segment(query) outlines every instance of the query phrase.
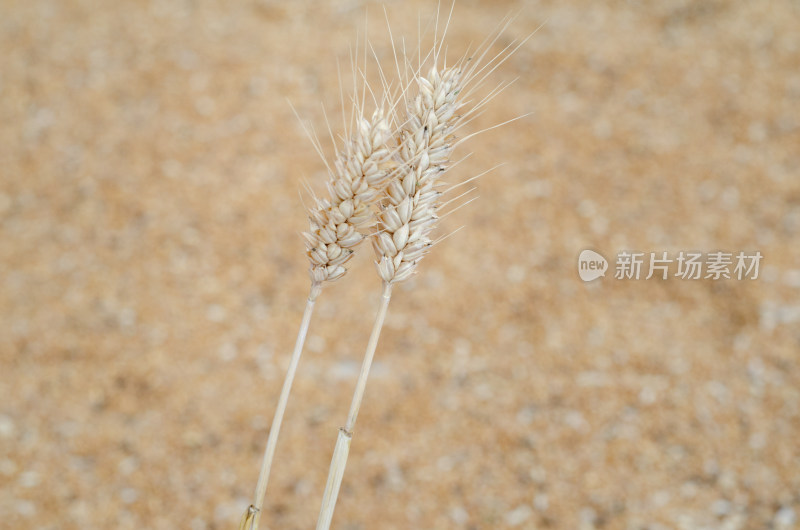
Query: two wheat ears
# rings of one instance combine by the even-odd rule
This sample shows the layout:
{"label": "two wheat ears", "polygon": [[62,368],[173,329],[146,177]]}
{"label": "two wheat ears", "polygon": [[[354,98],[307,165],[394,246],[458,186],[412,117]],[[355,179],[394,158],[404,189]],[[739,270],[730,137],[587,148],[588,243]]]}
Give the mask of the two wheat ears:
{"label": "two wheat ears", "polygon": [[[332,165],[327,164],[329,175],[326,198],[315,198],[309,211],[310,229],[303,233],[310,266],[311,288],[298,335],[271,426],[253,502],[242,517],[239,530],[257,530],[264,503],[266,488],[284,413],[316,300],[326,283],[342,278],[347,271],[346,265],[364,239],[369,239],[376,256],[375,264],[383,285],[381,302],[368,344],[345,426],[339,430],[316,529],[329,529],[345,467],[354,426],[363,396],[369,371],[394,285],[414,275],[420,262],[436,243],[430,238],[444,207],[466,194],[444,202],[446,194],[472,178],[444,190],[440,178],[453,166],[451,157],[455,147],[478,132],[457,139],[456,134],[484,109],[485,105],[512,83],[499,84],[480,98],[472,97],[499,65],[506,61],[530,36],[511,43],[493,56],[487,54],[512,21],[507,17],[478,48],[473,57],[466,55],[454,64],[448,66],[441,51],[452,14],[452,7],[442,33],[438,36],[439,18],[437,13],[432,47],[424,57],[417,53],[415,67],[404,52],[398,53],[390,29],[397,81],[391,84],[381,69],[382,97],[376,98],[363,77],[362,95],[353,97],[353,119]],[[367,93],[371,94],[376,107],[369,117],[365,112]],[[314,135],[308,135],[321,157],[322,150]]]}

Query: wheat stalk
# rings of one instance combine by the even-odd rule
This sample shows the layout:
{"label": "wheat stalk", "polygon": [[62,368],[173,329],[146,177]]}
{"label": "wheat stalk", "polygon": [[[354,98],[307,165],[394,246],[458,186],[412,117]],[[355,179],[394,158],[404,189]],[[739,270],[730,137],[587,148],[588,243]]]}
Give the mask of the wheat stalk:
{"label": "wheat stalk", "polygon": [[239,526],[240,530],[257,530],[265,499],[266,490],[280,430],[292,385],[303,349],[315,303],[324,283],[340,279],[346,272],[345,263],[351,259],[355,248],[365,237],[362,232],[372,224],[374,217],[370,207],[380,195],[389,179],[389,159],[391,154],[386,144],[391,134],[388,122],[382,110],[377,109],[370,120],[360,117],[349,140],[337,155],[328,185],[329,199],[314,198],[314,208],[309,210],[310,229],[302,234],[306,244],[306,253],[310,263],[311,287],[296,341],[270,429],[253,501],[244,514]]}
{"label": "wheat stalk", "polygon": [[[309,212],[310,228],[303,236],[310,265],[310,291],[267,441],[253,501],[242,516],[239,530],[256,530],[262,513],[268,481],[281,425],[316,301],[325,282],[334,281],[342,277],[357,245],[369,234],[377,258],[376,265],[383,284],[381,304],[372,330],[345,427],[339,431],[317,527],[321,529],[329,528],[343,475],[353,431],[394,284],[406,280],[415,273],[417,265],[434,244],[428,236],[439,217],[441,192],[437,186],[439,177],[446,171],[453,148],[471,135],[457,141],[453,133],[471,120],[482,107],[509,85],[500,85],[465,113],[457,114],[465,97],[464,91],[469,82],[478,79],[470,94],[504,61],[516,50],[507,48],[478,69],[486,53],[507,26],[507,22],[484,49],[479,58],[468,67],[466,58],[454,66],[437,68],[443,43],[434,36],[434,48],[409,76],[408,59],[403,58],[405,75],[401,74],[396,49],[395,56],[398,77],[406,82],[389,84],[381,69],[381,79],[385,93],[392,93],[391,86],[399,87],[398,101],[402,100],[413,83],[418,85],[418,94],[407,106],[407,115],[396,135],[391,133],[390,122],[379,107],[369,120],[365,118],[363,104],[368,86],[365,74],[361,100],[356,94],[353,103],[355,122],[342,149],[338,151],[333,167],[329,167],[328,198],[316,198]],[[432,54],[434,63],[427,76],[420,75],[421,66]],[[313,146],[324,161],[319,141],[306,131]],[[389,106],[389,116],[397,124],[396,103]],[[377,214],[371,209],[377,203]]]}
{"label": "wheat stalk", "polygon": [[[447,171],[454,147],[467,139],[525,116],[518,117],[459,139],[455,138],[455,132],[468,123],[492,100],[514,82],[499,85],[465,112],[460,113],[467,101],[492,73],[536,32],[519,41],[515,41],[484,63],[485,56],[510,23],[511,19],[504,19],[499,30],[478,47],[483,50],[475,61],[464,58],[454,66],[438,68],[439,57],[444,41],[444,33],[438,42],[435,33],[431,52],[425,58],[432,56],[433,65],[426,76],[420,75],[422,60],[413,74],[419,90],[417,95],[407,107],[407,118],[398,132],[395,176],[388,184],[378,204],[379,210],[376,231],[370,236],[377,258],[375,263],[383,285],[381,301],[359,374],[345,427],[339,429],[317,523],[316,530],[329,530],[349,454],[355,424],[365,391],[366,383],[390,301],[393,285],[414,275],[420,261],[434,245],[429,236],[439,218],[460,208],[463,204],[444,214],[438,214],[446,204],[461,198],[463,194],[446,203],[441,202],[442,192],[438,186],[440,176]],[[408,61],[404,58],[404,68],[408,73]],[[396,72],[401,77],[399,63]],[[448,16],[445,34],[450,20]]]}
{"label": "wheat stalk", "polygon": [[327,530],[330,526],[348,455],[354,427],[365,391],[368,376],[390,300],[393,284],[406,280],[415,272],[417,265],[432,245],[428,235],[436,223],[439,197],[442,193],[435,188],[438,178],[446,169],[453,147],[452,132],[460,120],[456,115],[458,94],[463,87],[460,67],[447,68],[441,72],[434,66],[426,77],[418,76],[419,93],[408,110],[408,118],[398,136],[399,149],[397,153],[398,174],[389,184],[381,199],[377,230],[371,237],[377,257],[376,265],[383,284],[381,302],[364,357],[345,426],[338,433],[316,529]]}

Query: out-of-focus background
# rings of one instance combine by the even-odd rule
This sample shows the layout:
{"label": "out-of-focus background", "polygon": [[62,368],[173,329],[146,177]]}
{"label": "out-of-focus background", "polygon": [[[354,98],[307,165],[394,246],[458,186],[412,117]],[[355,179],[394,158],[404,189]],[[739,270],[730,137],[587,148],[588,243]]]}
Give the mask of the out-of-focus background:
{"label": "out-of-focus background", "polygon": [[[434,250],[414,280],[396,289],[358,424],[334,525],[341,530],[421,528],[790,529],[800,525],[800,6],[794,1],[458,2],[446,41],[452,58],[484,39],[507,12],[518,14],[493,51],[542,27],[491,79],[496,83],[519,78],[471,128],[471,132],[530,111],[533,115],[467,142],[459,154],[474,153],[451,177],[458,181],[504,162],[504,166],[478,181],[480,199],[445,220],[442,233],[466,227]],[[344,74],[366,21],[379,58],[391,65],[382,7],[360,2],[181,2],[3,1],[0,8],[0,522],[3,528],[234,529],[252,494],[268,429],[309,286],[300,233],[305,227],[303,183],[322,193],[325,174],[286,99],[327,138],[321,104],[338,124],[338,61]],[[277,453],[263,524],[272,529],[306,529],[314,525],[338,425],[343,423],[381,289],[366,246],[343,281],[327,286],[319,300]],[[620,250],[762,252],[758,280],[614,280],[614,258]],[[394,35],[412,45],[437,10],[434,2],[387,2]],[[577,275],[578,254],[589,247],[612,261],[606,277],[584,284]]]}

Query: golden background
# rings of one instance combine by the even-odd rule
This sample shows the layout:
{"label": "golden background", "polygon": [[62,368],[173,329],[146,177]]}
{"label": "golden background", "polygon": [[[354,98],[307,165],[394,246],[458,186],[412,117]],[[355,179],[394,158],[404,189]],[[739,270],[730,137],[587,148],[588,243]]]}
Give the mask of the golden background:
{"label": "golden background", "polygon": [[[529,117],[466,142],[455,155],[474,154],[449,176],[457,181],[505,163],[478,183],[480,199],[443,220],[441,234],[466,226],[435,249],[413,280],[396,289],[358,423],[333,527],[343,530],[415,528],[787,529],[800,527],[800,8],[796,1],[458,2],[446,42],[451,58],[482,40],[508,12],[518,14],[493,51],[545,25],[492,76],[493,84],[519,78],[470,128],[470,132],[531,111]],[[391,65],[382,7],[360,2],[54,2],[0,1],[0,528],[234,529],[254,490],[262,450],[309,286],[300,233],[305,227],[303,184],[323,192],[324,170],[286,100],[327,139],[321,103],[338,124],[338,62],[344,72],[366,21],[380,59]],[[288,529],[313,528],[338,425],[343,424],[381,289],[365,245],[345,278],[325,288],[319,300],[279,443],[262,527]],[[622,250],[762,252],[758,280],[614,280],[614,255]],[[395,36],[415,45],[419,16],[424,27],[436,14],[434,2],[386,3]],[[589,247],[613,261],[606,278],[583,284],[577,276],[577,256]]]}

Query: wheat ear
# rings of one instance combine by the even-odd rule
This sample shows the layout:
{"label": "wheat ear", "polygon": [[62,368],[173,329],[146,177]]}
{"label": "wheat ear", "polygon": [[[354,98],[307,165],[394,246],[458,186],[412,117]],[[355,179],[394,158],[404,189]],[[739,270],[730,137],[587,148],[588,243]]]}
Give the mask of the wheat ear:
{"label": "wheat ear", "polygon": [[399,149],[396,154],[397,174],[387,187],[381,199],[377,230],[371,237],[377,256],[376,266],[383,283],[381,302],[360,371],[345,427],[339,430],[326,484],[316,530],[329,530],[347,461],[353,431],[364,393],[369,372],[390,300],[393,284],[407,279],[414,273],[417,264],[432,245],[428,236],[436,221],[437,200],[441,194],[436,188],[436,180],[446,169],[452,150],[452,132],[459,122],[456,112],[458,108],[457,96],[462,87],[462,71],[460,67],[445,69],[441,72],[434,65],[427,77],[417,76],[419,92],[408,110],[408,118],[398,134]]}
{"label": "wheat ear", "polygon": [[346,273],[345,263],[351,258],[355,248],[365,237],[361,232],[370,226],[375,218],[370,207],[382,193],[390,177],[390,151],[386,143],[391,135],[388,122],[379,108],[369,120],[360,117],[350,139],[337,155],[328,185],[329,199],[314,199],[314,208],[309,211],[310,230],[303,233],[310,265],[311,286],[301,324],[269,433],[253,501],[241,519],[239,530],[257,530],[265,499],[265,495],[281,425],[309,326],[315,302],[325,282],[338,280]]}

